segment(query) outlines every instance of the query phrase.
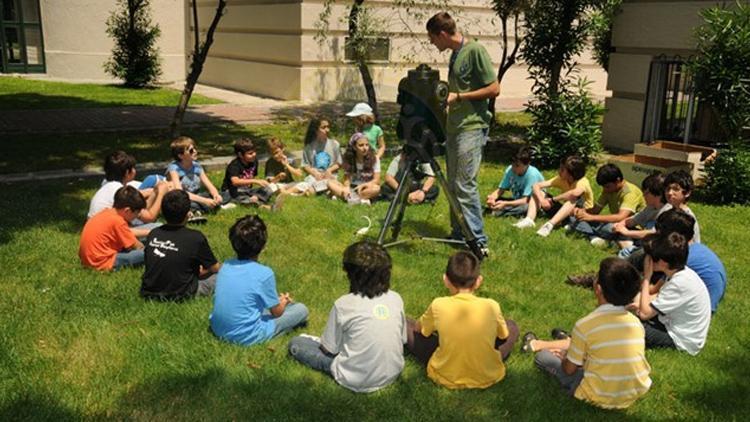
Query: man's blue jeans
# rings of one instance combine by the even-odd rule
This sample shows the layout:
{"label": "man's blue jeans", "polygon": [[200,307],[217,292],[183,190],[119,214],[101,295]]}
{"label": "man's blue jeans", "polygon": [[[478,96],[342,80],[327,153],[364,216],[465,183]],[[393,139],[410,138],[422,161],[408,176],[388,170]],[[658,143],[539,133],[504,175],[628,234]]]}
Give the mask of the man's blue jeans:
{"label": "man's blue jeans", "polygon": [[[448,135],[446,145],[446,166],[448,187],[457,199],[470,230],[476,239],[483,244],[487,244],[488,239],[484,232],[484,228],[482,216],[482,204],[480,198],[478,186],[478,175],[482,158],[482,150],[487,141],[487,129],[478,129]],[[462,238],[461,229],[455,217],[451,214],[452,237]]]}
{"label": "man's blue jeans", "polygon": [[279,317],[274,319],[275,325],[274,337],[278,336],[290,331],[296,327],[305,323],[307,319],[309,312],[306,306],[302,303],[294,302],[286,306],[283,314]]}
{"label": "man's blue jeans", "polygon": [[301,363],[314,369],[322,372],[331,375],[331,367],[334,357],[325,354],[320,348],[320,342],[314,338],[307,336],[298,336],[291,339],[288,346],[289,352],[292,356]]}
{"label": "man's blue jeans", "polygon": [[126,252],[120,252],[116,255],[116,259],[114,264],[113,269],[116,270],[123,267],[130,266],[136,266],[140,265],[144,263],[144,249],[134,249]]}

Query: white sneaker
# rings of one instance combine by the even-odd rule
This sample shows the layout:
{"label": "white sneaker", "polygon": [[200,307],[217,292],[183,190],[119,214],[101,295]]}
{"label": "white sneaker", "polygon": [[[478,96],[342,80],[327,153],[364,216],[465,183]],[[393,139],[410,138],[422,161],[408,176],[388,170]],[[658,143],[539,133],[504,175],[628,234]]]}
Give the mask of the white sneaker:
{"label": "white sneaker", "polygon": [[547,222],[536,232],[536,234],[542,237],[548,237],[551,233],[553,231],[554,227],[551,223]]}
{"label": "white sneaker", "polygon": [[606,240],[602,238],[598,237],[592,237],[590,241],[591,245],[592,245],[598,248],[605,248],[607,247],[609,242]]}
{"label": "white sneaker", "polygon": [[564,226],[564,230],[569,232],[570,231],[572,230],[572,226],[571,224],[567,224]]}
{"label": "white sneaker", "polygon": [[535,227],[535,223],[534,221],[530,219],[525,217],[513,225],[515,227],[522,229]]}
{"label": "white sneaker", "polygon": [[220,206],[220,207],[222,210],[226,210],[235,208],[238,206],[234,203],[230,202],[228,203]]}

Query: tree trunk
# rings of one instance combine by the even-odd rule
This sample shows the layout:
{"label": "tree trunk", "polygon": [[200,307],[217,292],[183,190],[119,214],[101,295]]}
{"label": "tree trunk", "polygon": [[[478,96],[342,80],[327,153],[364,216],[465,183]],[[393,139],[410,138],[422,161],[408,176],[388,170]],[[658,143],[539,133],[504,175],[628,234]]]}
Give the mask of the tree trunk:
{"label": "tree trunk", "polygon": [[[360,54],[359,49],[355,47],[353,50],[355,53],[355,60],[357,64],[367,96],[369,105],[371,106],[376,122],[379,122],[378,104],[371,74],[364,55]],[[354,40],[358,29],[357,21],[361,6],[364,0],[355,0],[350,11],[348,22],[348,31],[350,40]]]}
{"label": "tree trunk", "polygon": [[[556,44],[556,46],[552,53],[554,59],[550,70],[550,75],[549,94],[550,98],[557,98],[560,93],[560,80],[562,72],[562,68],[565,62],[564,57],[565,51],[570,41],[569,39],[561,39]],[[569,38],[570,29],[576,16],[576,12],[574,2],[563,1],[563,8],[560,19],[561,24],[560,33]]]}
{"label": "tree trunk", "polygon": [[[511,52],[509,54],[507,28],[507,23],[508,15],[500,16],[500,18],[502,29],[502,53],[500,65],[498,69],[497,78],[498,83],[500,85],[505,74],[516,62],[517,55],[521,41],[519,41],[518,23],[519,17],[519,12],[514,13],[514,14],[514,46]],[[492,97],[489,101],[488,108],[493,117],[490,123],[493,127],[495,123],[496,103],[497,97]]]}
{"label": "tree trunk", "polygon": [[[218,0],[218,3],[215,14],[207,32],[205,42],[201,45],[196,39],[195,50],[192,55],[191,69],[186,79],[185,85],[181,97],[170,126],[170,134],[173,138],[179,136],[181,131],[184,115],[195,86],[203,69],[206,58],[213,41],[214,33],[223,14],[226,4],[226,0]],[[196,5],[196,1],[192,0],[193,14],[193,24],[197,35],[198,31],[198,21],[197,12],[195,12]]]}

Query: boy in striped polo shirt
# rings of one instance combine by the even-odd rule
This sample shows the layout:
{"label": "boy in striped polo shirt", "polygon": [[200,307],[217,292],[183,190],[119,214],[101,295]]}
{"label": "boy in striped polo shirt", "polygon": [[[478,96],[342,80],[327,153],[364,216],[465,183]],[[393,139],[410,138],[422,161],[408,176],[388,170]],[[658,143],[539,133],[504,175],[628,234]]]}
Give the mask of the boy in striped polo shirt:
{"label": "boy in striped polo shirt", "polygon": [[626,408],[647,392],[651,384],[650,367],[645,357],[644,329],[639,319],[624,308],[631,303],[638,292],[640,276],[635,268],[624,260],[612,257],[601,262],[597,280],[594,284],[594,290],[599,305],[592,313],[577,321],[570,338],[559,329],[553,330],[553,337],[557,337],[558,341],[541,341],[532,333],[525,334],[522,352],[536,351],[535,364],[557,378],[564,389],[577,398],[603,408]]}

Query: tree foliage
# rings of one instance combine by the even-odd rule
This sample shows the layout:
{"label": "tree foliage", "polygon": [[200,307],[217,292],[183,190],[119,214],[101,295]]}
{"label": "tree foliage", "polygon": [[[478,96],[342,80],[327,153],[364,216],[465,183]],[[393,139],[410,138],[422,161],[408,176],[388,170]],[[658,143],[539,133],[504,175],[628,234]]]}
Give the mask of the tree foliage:
{"label": "tree foliage", "polygon": [[150,0],[118,0],[118,9],[112,12],[108,18],[106,32],[115,42],[111,56],[104,66],[105,71],[114,77],[123,80],[126,87],[143,87],[151,84],[156,81],[161,74],[159,52],[155,45],[161,32],[159,26],[151,22]]}
{"label": "tree foliage", "polygon": [[598,64],[606,71],[608,71],[610,54],[612,51],[612,40],[613,22],[616,15],[620,12],[621,8],[622,0],[602,0],[595,7],[591,15],[591,31],[593,51],[593,57]]}

